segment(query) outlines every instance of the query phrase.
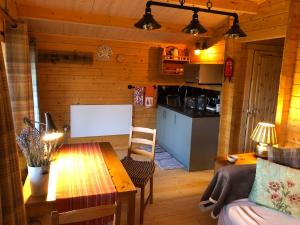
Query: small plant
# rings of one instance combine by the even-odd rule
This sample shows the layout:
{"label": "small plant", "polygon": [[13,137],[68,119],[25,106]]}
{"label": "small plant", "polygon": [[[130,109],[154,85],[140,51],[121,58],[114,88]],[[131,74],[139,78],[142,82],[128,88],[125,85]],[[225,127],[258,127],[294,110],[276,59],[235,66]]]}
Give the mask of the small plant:
{"label": "small plant", "polygon": [[42,140],[42,136],[43,130],[40,131],[33,127],[27,125],[20,133],[16,138],[18,144],[26,160],[28,166],[33,167],[41,167],[50,165],[51,160],[51,156],[53,152],[56,148],[56,143],[50,143]]}

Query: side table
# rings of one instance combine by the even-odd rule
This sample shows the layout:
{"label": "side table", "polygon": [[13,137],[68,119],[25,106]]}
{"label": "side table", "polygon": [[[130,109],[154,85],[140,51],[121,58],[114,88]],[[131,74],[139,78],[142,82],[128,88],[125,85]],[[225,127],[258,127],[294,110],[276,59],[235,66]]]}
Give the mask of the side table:
{"label": "side table", "polygon": [[252,164],[256,164],[256,161],[257,157],[256,157],[254,152],[250,152],[252,153],[234,154],[235,155],[239,157],[235,163],[231,163],[227,160],[227,156],[218,156],[215,161],[215,166],[214,168],[215,172],[221,167],[229,165],[235,165]]}

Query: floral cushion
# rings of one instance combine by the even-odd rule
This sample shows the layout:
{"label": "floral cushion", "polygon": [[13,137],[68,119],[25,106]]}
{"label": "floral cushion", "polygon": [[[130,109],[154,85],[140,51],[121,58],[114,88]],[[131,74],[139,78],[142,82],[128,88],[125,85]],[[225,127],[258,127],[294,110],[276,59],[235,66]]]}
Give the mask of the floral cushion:
{"label": "floral cushion", "polygon": [[274,209],[295,217],[300,217],[300,170],[295,169],[280,165],[258,158],[257,160],[256,173],[255,180],[249,197],[250,201],[254,202],[261,205]]}

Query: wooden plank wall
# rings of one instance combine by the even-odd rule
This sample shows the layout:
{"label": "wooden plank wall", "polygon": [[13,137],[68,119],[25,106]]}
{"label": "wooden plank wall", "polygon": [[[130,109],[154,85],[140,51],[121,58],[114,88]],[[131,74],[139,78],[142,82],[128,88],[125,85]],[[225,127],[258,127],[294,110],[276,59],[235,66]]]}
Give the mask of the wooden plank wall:
{"label": "wooden plank wall", "polygon": [[245,45],[241,43],[234,40],[227,39],[226,43],[226,47],[225,56],[233,58],[234,64],[234,69],[233,76],[230,83],[228,79],[223,83],[222,90],[221,107],[220,128],[219,137],[218,154],[223,155],[229,153],[234,153],[238,152],[238,148],[234,145],[238,138],[238,133],[240,125],[241,120],[242,106],[244,91],[246,68],[247,56],[245,53],[246,52]]}
{"label": "wooden plank wall", "polygon": [[[211,64],[223,64],[224,62],[225,44],[225,40],[223,39],[221,40],[209,48],[204,50],[201,50],[200,55],[196,56],[197,55],[192,54],[191,61],[196,63]],[[191,49],[195,48],[193,47],[195,46],[191,46]]]}
{"label": "wooden plank wall", "polygon": [[254,15],[242,15],[240,18],[240,22],[242,29],[246,32],[248,36],[241,41],[248,42],[253,41],[262,40],[285,37],[287,25],[289,4],[290,0],[267,0],[260,4],[259,7],[258,14],[253,16]]}
{"label": "wooden plank wall", "polygon": [[218,154],[221,155],[229,153],[235,153],[239,152],[238,145],[239,147],[239,141],[238,136],[240,131],[240,127],[244,92],[247,55],[246,43],[256,41],[276,38],[285,37],[288,17],[289,0],[268,0],[259,5],[259,11],[257,15],[241,15],[240,22],[241,28],[249,35],[239,41],[230,41],[226,43],[225,55],[230,56],[234,59],[235,63],[233,82],[231,83],[225,82],[222,87],[222,98],[221,105],[222,109],[220,121],[221,121],[220,126],[219,141]]}
{"label": "wooden plank wall", "polygon": [[291,5],[291,10],[288,30],[286,44],[290,51],[286,55],[287,60],[284,65],[286,69],[284,75],[285,75],[281,81],[281,95],[283,97],[278,99],[282,101],[281,108],[281,115],[278,115],[278,119],[281,119],[282,126],[280,126],[283,132],[279,132],[280,143],[287,146],[293,146],[300,147],[300,0],[294,0]]}
{"label": "wooden plank wall", "polygon": [[[157,47],[166,47],[166,44],[159,44],[126,42],[109,40],[105,41],[101,40],[80,37],[31,33],[31,36],[35,37],[37,41],[37,48],[45,50],[81,51],[94,52],[99,45],[104,44],[110,46],[113,52],[112,60],[105,62],[94,60],[94,65],[88,65],[62,64],[38,63],[38,68],[39,96],[41,114],[50,111],[58,127],[62,128],[66,124],[70,124],[70,113],[69,109],[71,104],[132,104],[133,100],[133,91],[127,88],[128,84],[139,86],[156,85],[161,84],[172,85],[179,85],[183,84],[182,78],[173,78],[170,76],[160,76],[158,72],[158,56]],[[134,106],[133,123],[136,126],[144,126],[154,128],[156,125],[156,108],[146,109],[142,106]],[[80,138],[74,139],[70,139],[71,142],[86,141],[110,141],[117,148],[123,147],[127,145],[128,137],[126,136]],[[211,62],[220,62],[224,54],[224,41],[201,55],[206,58]],[[117,55],[121,55],[124,60],[123,62],[117,62]],[[220,87],[209,87],[205,86],[204,88],[210,88],[218,91]],[[183,45],[177,45],[178,47],[183,48]],[[197,59],[196,62],[201,62],[201,59]]]}
{"label": "wooden plank wall", "polygon": [[[58,127],[62,128],[66,124],[70,124],[70,105],[75,104],[133,104],[133,90],[126,88],[130,84],[136,86],[146,86],[160,83],[181,84],[183,80],[169,77],[158,77],[158,65],[156,48],[159,44],[147,44],[113,41],[104,41],[79,37],[32,34],[36,38],[38,49],[49,50],[54,50],[91,52],[95,53],[97,47],[102,44],[110,46],[113,52],[113,58],[109,61],[98,61],[94,56],[94,65],[61,64],[41,63],[38,64],[38,77],[40,108],[41,114],[50,111]],[[133,114],[133,125],[154,128],[156,119],[156,108],[147,109],[142,106],[135,106]],[[114,136],[116,137],[75,139],[70,141],[111,141],[115,147],[127,146],[128,136]],[[121,55],[123,62],[118,62],[116,58]]]}

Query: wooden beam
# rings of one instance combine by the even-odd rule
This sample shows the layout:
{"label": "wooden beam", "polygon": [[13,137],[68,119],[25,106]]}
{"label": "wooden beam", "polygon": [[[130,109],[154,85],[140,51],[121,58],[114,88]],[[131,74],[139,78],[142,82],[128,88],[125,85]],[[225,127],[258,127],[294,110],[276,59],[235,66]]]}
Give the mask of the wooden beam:
{"label": "wooden beam", "polygon": [[[252,1],[246,0],[215,0],[217,1],[212,1],[214,10],[220,10],[228,12],[232,12],[250,14],[257,14],[258,10],[258,4]],[[190,5],[194,5],[198,7],[205,8],[207,8],[206,3],[206,1],[185,0],[185,4]],[[178,0],[167,0],[167,2],[180,4]]]}
{"label": "wooden beam", "polygon": [[[132,25],[137,22],[136,19],[117,17],[113,17],[105,15],[93,14],[89,14],[59,9],[52,9],[36,7],[23,5],[18,5],[19,13],[20,18],[25,19],[34,19],[56,21],[72,22],[74,23],[96,25],[111,27],[124,28],[137,29]],[[168,24],[162,23],[162,28],[157,31],[162,32],[181,34],[182,27],[176,24]],[[201,35],[201,37],[210,37],[212,32],[209,31],[205,34]]]}

